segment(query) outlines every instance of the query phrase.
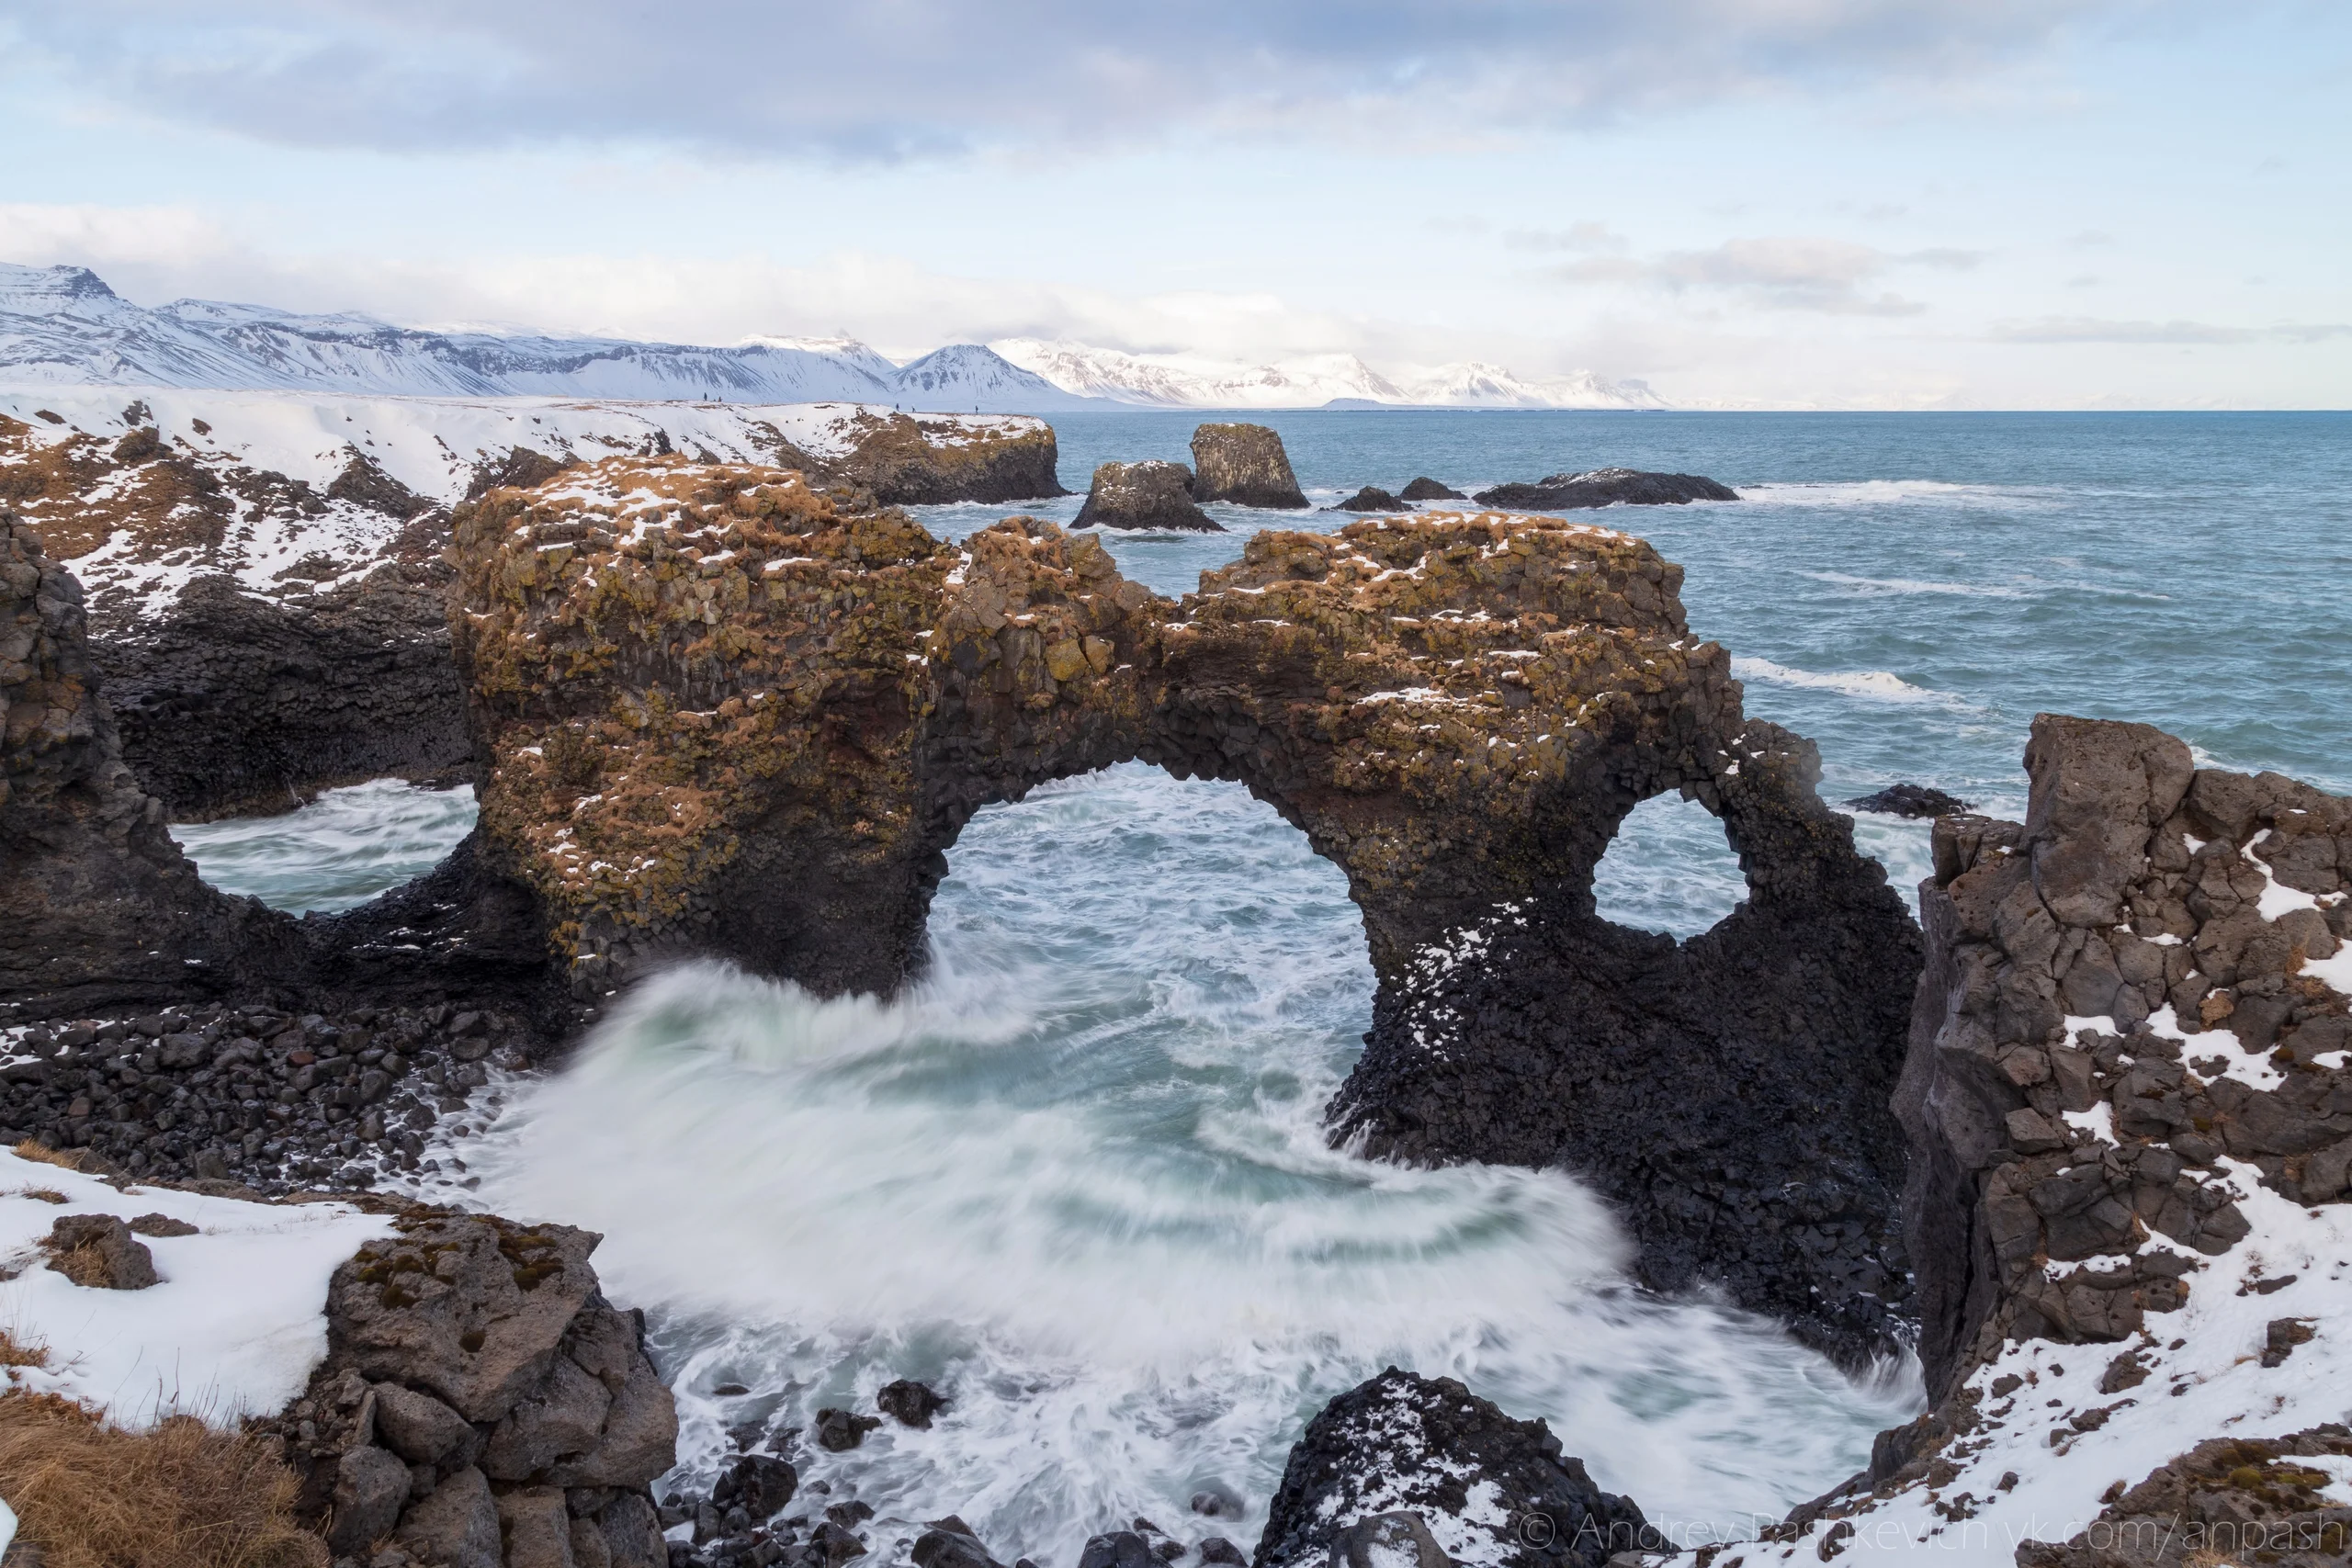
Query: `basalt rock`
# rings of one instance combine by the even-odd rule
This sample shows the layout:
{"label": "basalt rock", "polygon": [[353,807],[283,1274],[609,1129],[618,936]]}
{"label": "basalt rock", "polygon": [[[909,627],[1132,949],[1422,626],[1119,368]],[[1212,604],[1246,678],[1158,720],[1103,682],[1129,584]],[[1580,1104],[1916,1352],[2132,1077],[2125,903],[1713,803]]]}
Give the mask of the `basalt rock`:
{"label": "basalt rock", "polygon": [[175,820],[286,808],[317,790],[390,775],[420,780],[455,775],[471,763],[465,703],[449,649],[446,569],[394,563],[360,581],[298,598],[268,598],[244,592],[227,577],[199,577],[159,618],[121,623],[94,647],[122,738],[124,760]]}
{"label": "basalt rock", "polygon": [[[2185,1299],[2177,1254],[2221,1255],[2249,1234],[2218,1159],[2248,1161],[2263,1183],[2306,1205],[2343,1201],[2352,1150],[2352,1074],[2344,1067],[2352,1000],[2304,967],[2333,955],[2352,929],[2352,803],[2279,776],[2195,768],[2186,744],[2149,727],[2040,715],[2025,758],[2032,789],[2025,825],[1958,816],[1937,823],[1935,875],[1921,890],[1930,953],[1896,1106],[1915,1151],[1904,1204],[1920,1284],[1921,1348],[1932,1392],[1941,1395],[2011,1339],[2118,1341]],[[2105,1104],[2114,1135],[2104,1138],[2067,1120]],[[2233,1064],[2264,1057],[2276,1086],[2257,1089]]]}
{"label": "basalt rock", "polygon": [[[459,642],[487,770],[481,855],[529,889],[572,995],[594,1003],[661,963],[711,954],[829,993],[891,991],[921,968],[925,910],[958,831],[976,811],[1046,782],[1131,760],[1248,784],[1348,873],[1380,983],[1370,1049],[1332,1110],[1332,1134],[1392,1158],[1572,1166],[1623,1206],[1647,1280],[1671,1289],[1709,1278],[1844,1354],[1884,1346],[1905,1291],[1894,1215],[1902,1150],[1887,1111],[1919,950],[1903,906],[1816,795],[1811,746],[1743,715],[1724,649],[1690,637],[1677,597],[1680,574],[1637,538],[1549,518],[1439,513],[1349,525],[1334,535],[1261,533],[1179,604],[1123,578],[1094,539],[1015,517],[950,547],[891,512],[845,514],[788,471],[613,460],[539,492],[497,491],[458,519]],[[1750,871],[1751,900],[1713,933],[1681,945],[1595,918],[1591,873],[1626,811],[1663,791],[1683,790],[1720,815]]]}
{"label": "basalt rock", "polygon": [[805,464],[820,483],[861,487],[881,504],[921,504],[956,502],[997,502],[1068,494],[1058,482],[1057,433],[1042,421],[1019,417],[992,420],[930,417],[863,410],[845,428],[846,454]]}
{"label": "basalt rock", "polygon": [[1242,423],[1216,423],[1198,426],[1190,441],[1195,478],[1191,491],[1198,502],[1223,501],[1253,507],[1303,510],[1309,504],[1301,491],[1279,434],[1268,426]]}
{"label": "basalt rock", "polygon": [[1133,463],[1106,463],[1096,469],[1087,500],[1071,526],[1079,530],[1097,526],[1131,530],[1222,532],[1223,527],[1193,503],[1192,474],[1183,465],[1154,460]]}
{"label": "basalt rock", "polygon": [[[2200,1443],[2121,1494],[2079,1533],[2063,1543],[2028,1542],[2017,1551],[2018,1568],[2172,1568],[2201,1562],[2259,1562],[2267,1568],[2332,1568],[2352,1560],[2352,1508],[2325,1495],[2352,1452],[2352,1431],[2334,1424],[2274,1438],[2216,1438]],[[2314,1458],[2328,1462],[2328,1469],[2303,1462]]]}
{"label": "basalt rock", "polygon": [[1899,783],[1869,795],[1849,799],[1845,804],[1849,809],[1912,818],[1942,817],[1969,811],[1969,803],[1933,788],[1907,783]]}
{"label": "basalt rock", "polygon": [[327,1292],[328,1352],[303,1395],[270,1422],[302,1484],[299,1505],[339,1554],[360,1554],[389,1535],[417,1561],[527,1568],[592,1560],[615,1568],[662,1568],[667,1559],[649,1484],[675,1463],[677,1420],[673,1399],[643,1349],[642,1316],[609,1305],[587,1260],[596,1236],[560,1225],[526,1227],[492,1216],[461,1216],[418,1209],[396,1218],[397,1235],[368,1246],[335,1269]]}
{"label": "basalt rock", "polygon": [[0,512],[0,1022],[237,998],[243,1004],[328,1010],[464,998],[537,1007],[545,970],[543,928],[526,887],[483,874],[470,852],[455,856],[431,880],[335,918],[297,921],[252,899],[228,898],[205,884],[166,832],[163,804],[141,790],[128,766],[91,651],[79,581],[43,552],[39,536],[12,514]]}
{"label": "basalt rock", "polygon": [[1479,492],[1473,499],[1484,506],[1551,510],[1595,508],[1616,505],[1684,504],[1695,501],[1736,501],[1737,491],[1718,482],[1697,475],[1645,472],[1620,468],[1606,468],[1587,472],[1554,474],[1532,484],[1508,482]]}
{"label": "basalt rock", "polygon": [[1337,503],[1334,510],[1354,513],[1400,513],[1413,510],[1408,503],[1385,491],[1367,485],[1353,495]]}
{"label": "basalt rock", "polygon": [[1413,502],[1440,500],[1457,500],[1467,499],[1463,493],[1428,477],[1418,477],[1398,492],[1400,499]]}
{"label": "basalt rock", "polygon": [[1452,1379],[1427,1379],[1393,1368],[1326,1404],[1293,1448],[1253,1559],[1254,1568],[1443,1568],[1451,1561],[1492,1563],[1503,1568],[1600,1568],[1618,1553],[1667,1549],[1632,1499],[1603,1492],[1542,1420],[1518,1421]]}

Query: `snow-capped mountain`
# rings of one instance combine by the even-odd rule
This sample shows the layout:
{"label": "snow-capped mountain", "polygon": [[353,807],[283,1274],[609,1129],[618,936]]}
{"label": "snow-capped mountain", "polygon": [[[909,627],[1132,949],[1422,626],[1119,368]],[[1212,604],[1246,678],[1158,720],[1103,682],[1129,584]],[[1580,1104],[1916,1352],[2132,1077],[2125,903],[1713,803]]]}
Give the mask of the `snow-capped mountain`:
{"label": "snow-capped mountain", "polygon": [[1017,337],[989,344],[997,355],[1070,393],[1125,403],[1159,407],[1252,408],[1317,407],[1330,404],[1512,408],[1651,409],[1668,406],[1642,381],[1609,382],[1587,370],[1553,378],[1522,378],[1497,366],[1468,362],[1393,376],[1382,375],[1353,355],[1329,355],[1258,365],[1186,355],[1137,355],[1068,342]]}
{"label": "snow-capped mountain", "polygon": [[75,267],[34,268],[0,264],[0,384],[310,389],[380,394],[681,400],[771,404],[846,400],[946,412],[1045,412],[1083,406],[1073,395],[974,344],[955,345],[900,368],[855,340],[758,337],[728,348],[399,327],[359,314],[302,315],[251,305],[187,299],[148,310],[120,299],[92,271]]}

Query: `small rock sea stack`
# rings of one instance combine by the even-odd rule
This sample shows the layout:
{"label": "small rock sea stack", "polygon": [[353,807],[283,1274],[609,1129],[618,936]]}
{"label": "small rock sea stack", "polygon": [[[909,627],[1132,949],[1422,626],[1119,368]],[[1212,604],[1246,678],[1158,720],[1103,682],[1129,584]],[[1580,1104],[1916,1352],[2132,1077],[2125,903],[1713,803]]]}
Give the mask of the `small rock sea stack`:
{"label": "small rock sea stack", "polygon": [[1480,505],[1544,511],[1597,508],[1618,504],[1638,505],[1683,504],[1697,501],[1730,502],[1740,499],[1736,491],[1713,479],[1691,474],[1647,472],[1620,468],[1606,468],[1587,472],[1553,474],[1534,483],[1507,483],[1478,492],[1474,498]]}
{"label": "small rock sea stack", "polygon": [[1353,495],[1337,503],[1334,510],[1361,513],[1400,513],[1413,510],[1408,503],[1385,491],[1367,485]]}
{"label": "small rock sea stack", "polygon": [[1298,485],[1279,434],[1268,426],[1244,423],[1210,423],[1198,426],[1191,441],[1194,476],[1193,497],[1201,502],[1219,501],[1260,508],[1304,510],[1309,505]]}
{"label": "small rock sea stack", "polygon": [[1106,463],[1096,469],[1087,499],[1071,527],[1222,533],[1224,527],[1194,504],[1192,473],[1183,465],[1154,459],[1133,463]]}

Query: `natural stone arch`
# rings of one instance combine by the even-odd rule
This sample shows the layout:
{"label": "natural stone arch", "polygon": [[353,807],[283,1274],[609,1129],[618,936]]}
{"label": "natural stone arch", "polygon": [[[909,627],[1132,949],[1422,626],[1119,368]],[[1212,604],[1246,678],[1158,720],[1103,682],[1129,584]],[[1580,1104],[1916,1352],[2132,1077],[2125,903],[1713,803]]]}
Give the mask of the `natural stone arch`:
{"label": "natural stone arch", "polygon": [[[1624,1207],[1654,1282],[1678,1287],[1708,1273],[1842,1350],[1883,1346],[1904,1285],[1892,1214],[1902,1159],[1886,1106],[1918,961],[1917,928],[1813,788],[1819,770],[1808,742],[1744,716],[1724,649],[1690,636],[1679,602],[1679,571],[1630,535],[1548,518],[1454,513],[1353,524],[1334,535],[1261,533],[1180,602],[1124,579],[1097,543],[1034,519],[1010,518],[954,547],[889,511],[844,516],[789,471],[616,458],[537,491],[497,491],[458,521],[458,635],[484,761],[484,854],[539,898],[556,959],[582,1003],[673,957],[715,953],[825,992],[892,990],[921,964],[924,912],[956,834],[979,808],[1128,759],[1246,784],[1347,873],[1380,984],[1368,1054],[1332,1108],[1335,1134],[1393,1157],[1570,1165]],[[1685,790],[1723,818],[1754,890],[1741,914],[1689,945],[1611,927],[1593,914],[1591,871],[1636,800]]]}
{"label": "natural stone arch", "polygon": [[1599,916],[1632,930],[1662,932],[1684,941],[1719,924],[1747,896],[1746,881],[1720,819],[1691,798],[1669,792],[1638,802],[1620,822],[1617,831],[1594,871],[1593,890]]}

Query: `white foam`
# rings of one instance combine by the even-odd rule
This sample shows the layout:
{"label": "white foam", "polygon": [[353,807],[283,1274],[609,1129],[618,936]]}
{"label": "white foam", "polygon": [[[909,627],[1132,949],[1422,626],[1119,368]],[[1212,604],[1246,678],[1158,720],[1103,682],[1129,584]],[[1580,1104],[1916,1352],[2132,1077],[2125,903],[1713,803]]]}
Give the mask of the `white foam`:
{"label": "white foam", "polygon": [[1859,698],[1900,703],[1930,703],[1952,706],[1967,706],[1962,699],[1948,694],[1916,685],[1889,671],[1819,672],[1797,669],[1758,658],[1738,657],[1731,660],[1732,673],[1739,679],[1804,689],[1830,691]]}

